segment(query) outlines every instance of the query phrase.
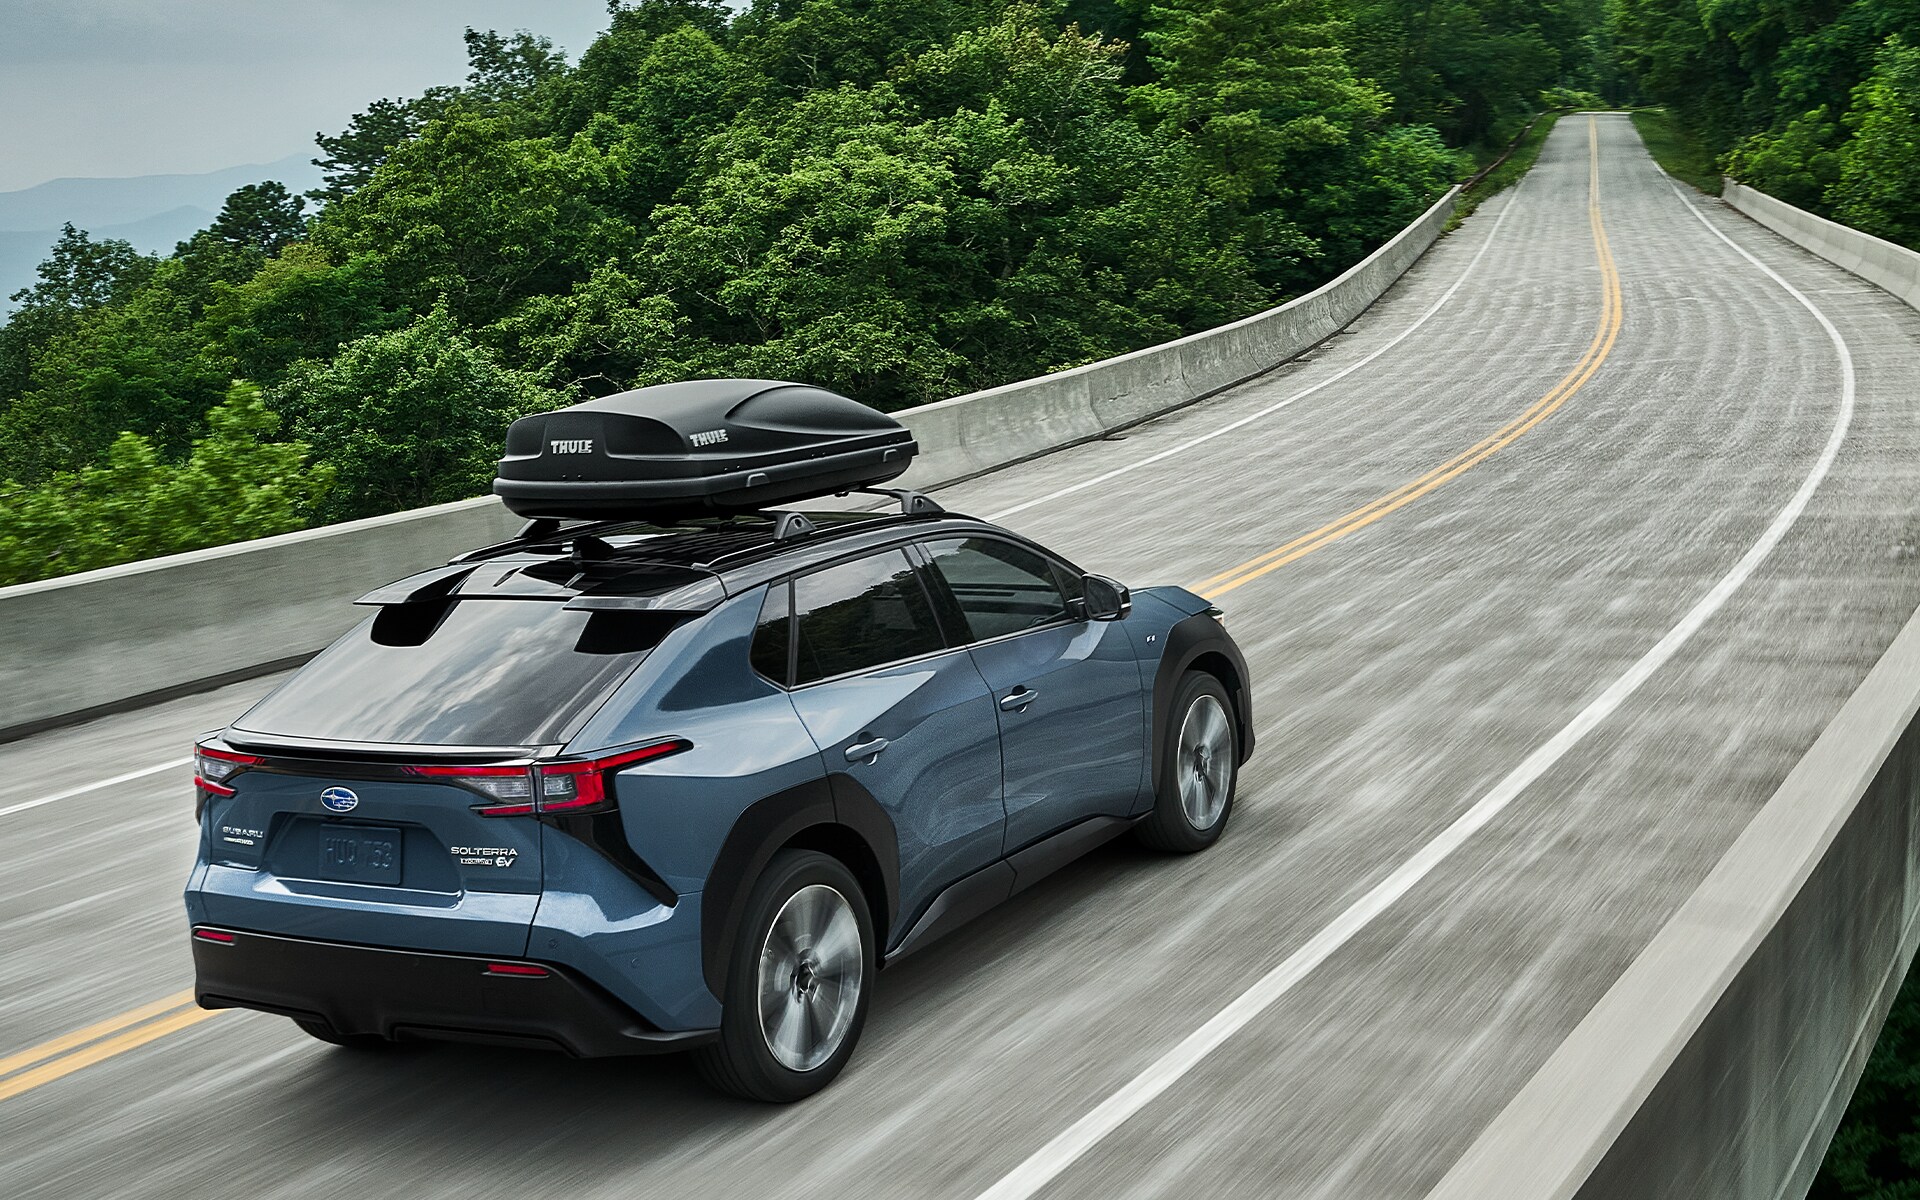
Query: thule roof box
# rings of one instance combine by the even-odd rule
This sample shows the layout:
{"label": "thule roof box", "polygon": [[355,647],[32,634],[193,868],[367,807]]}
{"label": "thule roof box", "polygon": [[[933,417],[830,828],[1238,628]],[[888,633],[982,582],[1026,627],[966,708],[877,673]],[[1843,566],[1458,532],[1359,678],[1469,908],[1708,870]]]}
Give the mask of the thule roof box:
{"label": "thule roof box", "polygon": [[659,520],[755,511],[782,504],[873,486],[903,474],[918,448],[909,431],[886,415],[838,394],[807,385],[777,381],[724,379],[683,382],[642,388],[518,420],[510,428],[493,489],[513,513],[530,518]]}

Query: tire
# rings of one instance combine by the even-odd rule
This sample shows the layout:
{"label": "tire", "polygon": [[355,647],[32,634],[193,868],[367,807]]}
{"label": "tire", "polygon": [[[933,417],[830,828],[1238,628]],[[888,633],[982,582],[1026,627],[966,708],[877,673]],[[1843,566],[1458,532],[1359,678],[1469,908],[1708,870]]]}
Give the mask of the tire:
{"label": "tire", "polygon": [[389,1051],[398,1047],[399,1043],[375,1034],[339,1034],[326,1024],[295,1019],[295,1024],[304,1032],[315,1039],[337,1046],[360,1051]]}
{"label": "tire", "polygon": [[731,949],[719,1040],[694,1052],[697,1068],[712,1086],[742,1098],[781,1103],[797,1101],[829,1085],[851,1057],[864,1024],[877,965],[872,918],[858,882],[840,861],[814,851],[784,850],[775,855],[750,893],[738,940]]}
{"label": "tire", "polygon": [[1136,840],[1153,849],[1173,853],[1193,853],[1208,848],[1220,838],[1231,814],[1237,780],[1239,746],[1230,697],[1217,677],[1192,670],[1180,679],[1163,741],[1153,809],[1135,829]]}

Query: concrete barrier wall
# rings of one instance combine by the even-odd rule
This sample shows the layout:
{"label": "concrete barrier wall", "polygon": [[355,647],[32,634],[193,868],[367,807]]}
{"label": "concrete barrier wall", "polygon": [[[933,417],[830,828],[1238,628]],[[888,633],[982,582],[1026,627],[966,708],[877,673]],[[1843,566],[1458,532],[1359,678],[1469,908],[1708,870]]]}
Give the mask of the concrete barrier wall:
{"label": "concrete barrier wall", "polygon": [[1724,180],[1722,199],[1741,212],[1815,254],[1879,286],[1915,308],[1920,310],[1920,253],[1797,208],[1729,178]]}
{"label": "concrete barrier wall", "polygon": [[[1806,1195],[1920,943],[1920,617],[1916,616],[1699,888],[1429,1196],[1430,1200],[1676,1198],[1766,1200]],[[1727,179],[1724,200],[1787,238],[1920,308],[1920,254],[1846,228]]]}
{"label": "concrete barrier wall", "polygon": [[1709,876],[1428,1198],[1482,1200],[1488,1196],[1586,1200],[1803,1196],[1824,1155],[1920,939],[1920,727],[1920,618],[1907,628]]}
{"label": "concrete barrier wall", "polygon": [[[464,549],[509,537],[519,524],[493,497],[483,498],[0,589],[0,740],[74,719],[259,673],[315,653],[366,614],[349,601],[380,584],[443,561]],[[923,450],[903,483],[926,490],[1103,435],[1197,400],[1277,366],[1344,327],[1386,290],[1443,233],[1459,192],[1455,188],[1387,244],[1332,282],[1295,301],[1225,326],[1108,360],[896,413],[914,432]]]}
{"label": "concrete barrier wall", "polygon": [[311,655],[368,614],[350,602],[381,583],[438,564],[467,549],[507,538],[522,524],[491,496],[0,589],[0,738],[18,735],[98,710],[121,708],[264,671]]}

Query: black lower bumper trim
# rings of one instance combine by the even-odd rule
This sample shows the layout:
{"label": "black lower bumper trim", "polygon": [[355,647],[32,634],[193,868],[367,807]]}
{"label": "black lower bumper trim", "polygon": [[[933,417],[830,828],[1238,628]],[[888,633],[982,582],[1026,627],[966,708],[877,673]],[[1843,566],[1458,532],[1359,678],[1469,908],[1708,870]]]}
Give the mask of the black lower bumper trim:
{"label": "black lower bumper trim", "polygon": [[[539,1045],[582,1057],[665,1053],[690,1048],[715,1039],[716,1030],[672,1032],[655,1029],[598,985],[559,965],[363,946],[196,925],[232,938],[231,942],[192,937],[198,1003],[204,1008],[247,1007],[324,1025],[337,1034]],[[544,968],[545,975],[490,974],[490,963]]]}

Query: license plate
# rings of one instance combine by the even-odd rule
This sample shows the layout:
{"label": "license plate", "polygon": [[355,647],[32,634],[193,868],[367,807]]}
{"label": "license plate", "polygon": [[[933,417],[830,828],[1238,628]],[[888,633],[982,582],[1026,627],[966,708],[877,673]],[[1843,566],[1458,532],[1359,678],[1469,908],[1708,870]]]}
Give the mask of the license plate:
{"label": "license plate", "polygon": [[395,885],[401,881],[403,839],[401,830],[395,828],[354,826],[329,828],[321,832],[319,854],[319,877],[335,881]]}

